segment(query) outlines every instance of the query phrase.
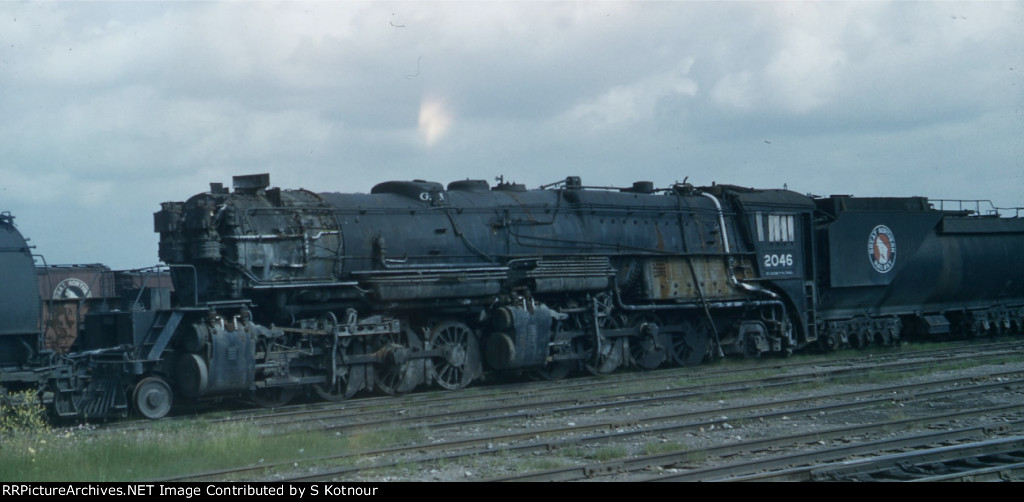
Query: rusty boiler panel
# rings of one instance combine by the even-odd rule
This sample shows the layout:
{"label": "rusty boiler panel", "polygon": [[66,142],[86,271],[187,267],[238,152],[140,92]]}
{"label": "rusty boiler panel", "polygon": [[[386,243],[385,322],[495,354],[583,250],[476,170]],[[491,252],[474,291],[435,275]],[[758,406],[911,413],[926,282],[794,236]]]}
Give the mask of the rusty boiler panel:
{"label": "rusty boiler panel", "polygon": [[701,297],[718,299],[739,296],[740,294],[732,285],[724,258],[717,257],[667,258],[657,258],[646,260],[644,266],[644,296],[650,300],[671,300],[680,299],[697,300]]}

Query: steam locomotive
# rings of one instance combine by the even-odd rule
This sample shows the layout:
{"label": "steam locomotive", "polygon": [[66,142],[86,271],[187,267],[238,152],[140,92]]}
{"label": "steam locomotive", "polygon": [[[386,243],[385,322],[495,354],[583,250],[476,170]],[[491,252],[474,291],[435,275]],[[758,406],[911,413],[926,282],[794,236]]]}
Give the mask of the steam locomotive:
{"label": "steam locomotive", "polygon": [[[165,202],[154,218],[161,260],[171,269],[175,301],[166,288],[152,288],[128,308],[88,314],[71,354],[41,362],[40,351],[19,351],[31,338],[32,301],[4,285],[22,319],[0,339],[6,375],[31,373],[45,385],[57,415],[110,415],[133,409],[149,419],[167,415],[176,397],[191,400],[240,395],[267,406],[283,404],[302,391],[339,401],[362,391],[405,392],[425,383],[456,390],[496,373],[525,373],[556,379],[575,371],[606,373],[624,367],[652,369],[665,364],[694,365],[710,355],[788,353],[811,346],[825,349],[895,343],[905,336],[977,335],[1022,328],[1024,312],[1024,219],[982,211],[981,202],[930,201],[925,198],[812,197],[785,190],[760,190],[728,185],[696,187],[684,182],[659,190],[647,181],[623,188],[588,187],[576,176],[531,191],[516,183],[461,180],[446,185],[421,180],[382,182],[365,195],[272,189],[267,174],[234,177],[232,190],[218,184],[184,202]],[[13,251],[20,235],[3,240],[0,268],[21,271],[32,259]]]}

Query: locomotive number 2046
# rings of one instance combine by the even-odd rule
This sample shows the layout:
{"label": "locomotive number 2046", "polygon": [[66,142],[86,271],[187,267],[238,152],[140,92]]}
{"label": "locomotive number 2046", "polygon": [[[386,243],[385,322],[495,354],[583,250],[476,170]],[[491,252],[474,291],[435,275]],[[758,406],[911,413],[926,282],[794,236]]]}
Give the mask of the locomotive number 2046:
{"label": "locomotive number 2046", "polygon": [[793,254],[789,253],[783,254],[768,254],[764,255],[764,267],[767,268],[788,267],[792,267],[794,263]]}

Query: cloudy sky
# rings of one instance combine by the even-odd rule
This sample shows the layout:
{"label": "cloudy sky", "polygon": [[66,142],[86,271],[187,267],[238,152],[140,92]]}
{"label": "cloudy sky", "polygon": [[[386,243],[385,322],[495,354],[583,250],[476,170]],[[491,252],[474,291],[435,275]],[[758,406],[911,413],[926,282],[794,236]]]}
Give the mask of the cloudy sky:
{"label": "cloudy sky", "polygon": [[418,178],[439,181],[504,177],[533,187],[577,174],[589,185],[627,185],[642,178],[661,186],[684,180],[791,189],[804,193],[990,199],[1000,206],[1024,206],[1024,2],[711,3],[697,2],[415,2],[227,2],[4,2],[0,2],[0,211],[12,211],[21,230],[51,264],[104,262],[116,268],[143,267],[158,262],[152,215],[163,201],[184,199],[234,175],[268,172],[274,185],[318,191],[367,192],[377,181]]}

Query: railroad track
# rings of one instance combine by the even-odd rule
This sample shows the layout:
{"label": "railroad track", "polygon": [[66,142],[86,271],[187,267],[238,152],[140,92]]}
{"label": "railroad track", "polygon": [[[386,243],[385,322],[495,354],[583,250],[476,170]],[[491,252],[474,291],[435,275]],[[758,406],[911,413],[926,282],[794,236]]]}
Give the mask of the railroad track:
{"label": "railroad track", "polygon": [[[830,360],[772,361],[768,364],[730,364],[722,367],[675,368],[639,373],[628,373],[579,378],[554,382],[535,381],[471,388],[456,392],[428,392],[397,396],[379,396],[334,403],[317,402],[270,409],[247,409],[234,411],[229,416],[209,419],[217,423],[242,422],[273,429],[281,433],[312,427],[335,431],[362,427],[415,422],[430,425],[432,419],[447,420],[458,415],[468,422],[475,417],[484,420],[504,412],[510,418],[524,416],[517,412],[525,405],[554,409],[565,406],[568,412],[582,397],[616,388],[613,398],[662,400],[688,398],[699,399],[720,393],[752,392],[757,389],[783,388],[798,383],[853,380],[863,377],[866,364],[876,376],[887,373],[910,372],[936,364],[978,363],[987,359],[997,359],[1024,349],[1024,343],[1016,341],[948,347],[907,353],[899,352]],[[149,420],[112,424],[110,428],[130,430],[149,427]],[[188,415],[177,420],[193,420],[196,416]]]}
{"label": "railroad track", "polygon": [[[501,481],[573,481],[603,476],[646,472],[658,467],[671,471],[654,477],[644,476],[633,480],[683,481],[760,480],[765,479],[788,480],[826,480],[826,476],[808,477],[790,474],[798,470],[787,471],[783,474],[762,474],[767,470],[803,465],[810,471],[820,462],[846,459],[853,455],[862,455],[910,447],[923,448],[941,441],[967,440],[983,437],[1005,430],[1024,431],[1024,421],[1001,423],[997,426],[979,426],[870,442],[849,441],[851,437],[860,437],[880,431],[892,431],[990,416],[1018,416],[1024,408],[1024,402],[1010,405],[977,408],[948,413],[931,414],[920,417],[816,429],[804,433],[749,440],[741,440],[713,446],[679,450],[656,454],[497,478]],[[862,409],[879,404],[877,400],[853,402],[848,400],[857,396],[837,396],[840,402],[785,412],[791,414],[811,414],[823,411]],[[694,458],[727,459],[741,454],[745,456],[762,454],[762,458],[729,462],[704,468],[695,467]],[[745,418],[770,419],[778,413],[755,413]],[[711,421],[687,426],[706,427],[724,422]],[[983,391],[986,385],[962,389],[966,392]],[[922,398],[946,393],[942,390],[922,394]],[[787,448],[802,450],[792,454],[779,454]],[[836,441],[838,446],[826,447],[826,441]],[[1024,380],[1017,380],[1013,385],[1024,386]]]}
{"label": "railroad track", "polygon": [[[790,399],[774,398],[756,400],[741,406],[724,406],[716,403],[757,392],[783,393],[794,386],[806,385],[808,380],[837,382],[855,380],[867,370],[908,373],[940,361],[948,363],[964,356],[976,363],[987,358],[995,360],[1020,350],[1019,344],[992,346],[966,357],[963,347],[952,348],[956,355],[936,351],[926,356],[915,355],[909,361],[880,356],[853,363],[826,363],[790,378],[785,376],[766,378],[709,383],[714,377],[694,387],[619,392],[603,396],[583,396],[582,391],[572,389],[573,398],[556,398],[554,391],[543,390],[531,400],[512,404],[503,410],[477,395],[477,407],[458,412],[435,411],[446,406],[447,395],[422,397],[406,396],[400,405],[384,400],[357,406],[362,414],[383,414],[379,407],[395,406],[406,411],[398,416],[384,412],[384,422],[360,422],[351,415],[331,419],[319,417],[306,424],[321,423],[321,430],[343,433],[348,430],[382,425],[423,428],[431,433],[424,442],[313,459],[302,459],[299,473],[279,475],[274,479],[377,479],[366,472],[445,463],[449,465],[468,463],[467,459],[487,457],[525,458],[554,455],[569,448],[587,447],[658,435],[665,436],[683,433],[700,434],[712,430],[722,431],[735,424],[785,420],[789,416],[810,416],[887,407],[899,402],[959,395],[980,395],[994,390],[1023,387],[1024,366],[990,377],[990,381],[978,382],[970,376],[906,385],[880,386],[841,393],[828,392]],[[629,461],[637,466],[631,471],[622,467],[627,462],[619,458],[606,463],[586,462],[549,473],[520,474],[522,479],[580,479],[605,473],[637,472],[680,463],[663,459]],[[980,408],[898,421],[860,424],[858,428],[837,428],[829,433],[839,437],[866,433],[888,426],[923,427],[937,420],[965,420],[999,411],[991,407]],[[177,480],[241,478],[261,479],[270,471],[300,464],[298,461],[195,474]],[[670,451],[685,458],[714,455],[717,447],[728,451],[727,445]],[[667,413],[658,410],[687,403],[704,409]],[[600,382],[602,390],[612,386],[629,387],[610,377]],[[601,420],[612,407],[616,416],[629,419]],[[495,400],[510,399],[507,392],[496,391]],[[468,428],[480,429],[473,434],[460,434]],[[272,421],[282,418],[279,414],[265,416]],[[523,429],[510,432],[493,432],[516,427]],[[1011,408],[1005,413],[1020,413],[1021,409]],[[564,425],[542,426],[556,421]],[[341,467],[327,467],[331,464],[346,464]],[[448,435],[458,439],[437,439]],[[822,434],[823,428],[809,434]]]}
{"label": "railroad track", "polygon": [[[980,427],[950,430],[831,448],[777,458],[733,464],[675,475],[660,476],[651,480],[666,481],[911,481],[917,482],[994,480],[1005,481],[1018,481],[1024,479],[1024,434],[984,439],[992,434],[1024,431],[1024,421],[1016,421],[1006,425],[1002,432]],[[865,454],[872,456],[851,459],[852,456]],[[785,467],[795,464],[799,466],[776,469],[780,465]]]}

